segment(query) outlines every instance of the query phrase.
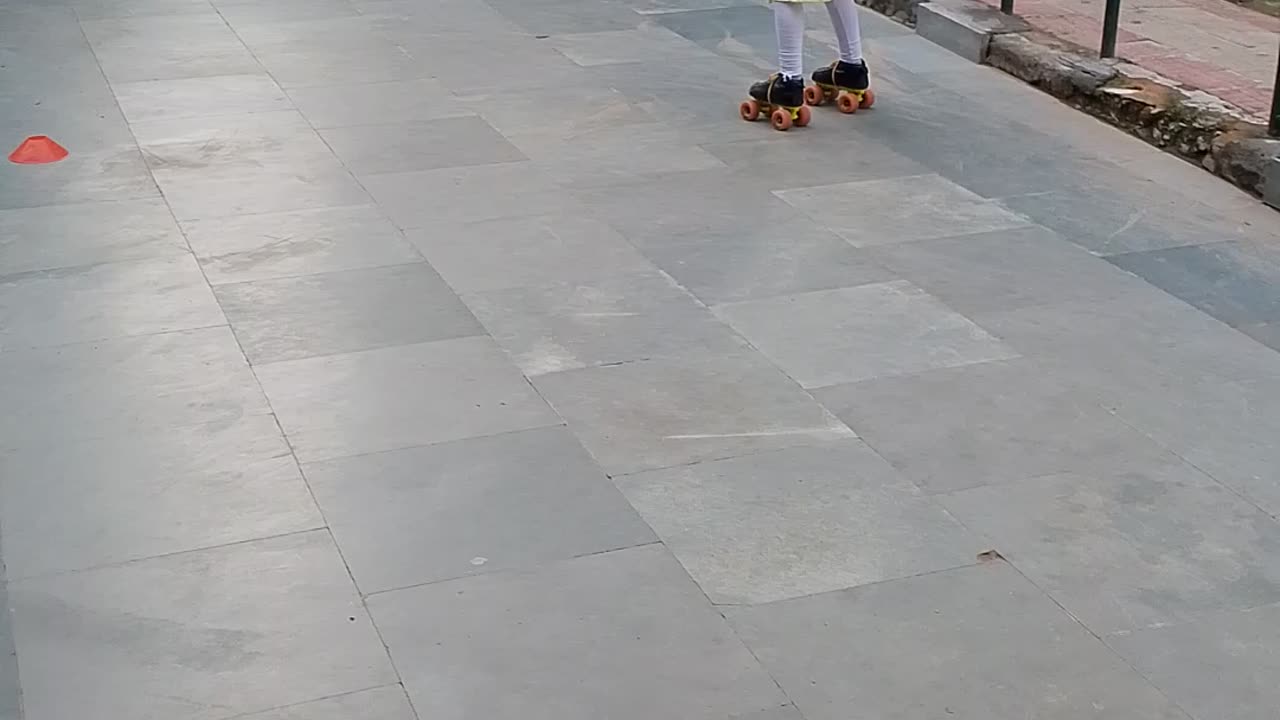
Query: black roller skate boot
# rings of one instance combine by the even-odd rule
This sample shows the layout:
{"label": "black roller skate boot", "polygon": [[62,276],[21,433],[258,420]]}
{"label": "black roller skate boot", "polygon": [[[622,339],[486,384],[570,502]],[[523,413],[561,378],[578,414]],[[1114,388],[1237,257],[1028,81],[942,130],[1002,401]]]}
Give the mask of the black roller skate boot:
{"label": "black roller skate boot", "polygon": [[805,104],[805,89],[803,77],[785,78],[778,73],[763,81],[753,84],[749,90],[750,99],[741,104],[740,113],[744,120],[753,121],[764,115],[768,116],[771,124],[776,130],[785,131],[793,126],[802,127],[808,125],[811,117],[809,109]]}
{"label": "black roller skate boot", "polygon": [[850,63],[842,61],[837,61],[828,66],[817,70],[812,74],[814,85],[805,89],[805,100],[809,105],[818,106],[833,100],[842,113],[854,113],[860,108],[869,108],[874,104],[875,98],[874,94],[869,88],[869,74],[864,61]]}

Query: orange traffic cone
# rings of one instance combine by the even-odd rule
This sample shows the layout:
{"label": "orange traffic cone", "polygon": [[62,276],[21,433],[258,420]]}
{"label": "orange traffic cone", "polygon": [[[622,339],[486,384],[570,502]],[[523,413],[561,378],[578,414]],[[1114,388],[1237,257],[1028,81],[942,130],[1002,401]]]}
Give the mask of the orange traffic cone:
{"label": "orange traffic cone", "polygon": [[56,142],[45,135],[27,137],[7,158],[13,163],[20,164],[43,164],[57,162],[68,156],[68,151]]}

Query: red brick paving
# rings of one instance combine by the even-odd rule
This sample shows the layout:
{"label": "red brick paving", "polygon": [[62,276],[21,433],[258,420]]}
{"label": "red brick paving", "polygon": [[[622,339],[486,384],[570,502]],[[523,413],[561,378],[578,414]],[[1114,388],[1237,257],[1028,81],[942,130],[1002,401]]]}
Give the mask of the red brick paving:
{"label": "red brick paving", "polygon": [[[1191,88],[1208,92],[1255,115],[1265,117],[1269,110],[1280,48],[1280,20],[1221,0],[1123,0],[1116,53],[1126,60]],[[1094,51],[1100,46],[1104,0],[1015,0],[1015,12],[1037,29]],[[998,7],[1000,0],[982,0]]]}

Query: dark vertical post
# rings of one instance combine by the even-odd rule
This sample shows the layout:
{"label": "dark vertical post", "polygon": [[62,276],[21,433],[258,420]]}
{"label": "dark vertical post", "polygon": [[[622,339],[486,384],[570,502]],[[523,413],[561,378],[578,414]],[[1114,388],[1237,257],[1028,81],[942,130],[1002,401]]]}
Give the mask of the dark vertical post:
{"label": "dark vertical post", "polygon": [[1269,124],[1269,136],[1280,138],[1280,63],[1278,63],[1277,71],[1273,89],[1273,94],[1271,102]]}
{"label": "dark vertical post", "polygon": [[1101,58],[1111,58],[1115,56],[1116,44],[1120,11],[1120,0],[1106,0],[1101,49]]}
{"label": "dark vertical post", "polygon": [[1007,15],[1012,15],[1014,11],[1014,0],[1001,0],[1001,12]]}

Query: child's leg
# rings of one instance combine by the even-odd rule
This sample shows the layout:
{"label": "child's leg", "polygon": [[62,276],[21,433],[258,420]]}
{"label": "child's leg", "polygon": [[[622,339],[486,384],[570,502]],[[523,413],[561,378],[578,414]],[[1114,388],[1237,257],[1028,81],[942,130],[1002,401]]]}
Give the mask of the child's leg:
{"label": "child's leg", "polygon": [[842,112],[851,113],[860,108],[872,107],[875,99],[870,89],[868,69],[863,59],[861,38],[857,10],[853,0],[827,0],[828,9],[839,46],[839,60],[826,67],[820,68],[813,73],[815,87],[810,90],[806,99],[815,105],[833,98]]}
{"label": "child's leg", "polygon": [[[783,1],[773,1],[779,60],[779,73],[752,85],[749,90],[750,96],[759,102],[771,106],[803,110],[805,114],[792,114],[792,120],[801,125],[808,123],[804,97],[805,87],[802,72],[803,40],[805,22],[803,6],[797,2]],[[748,115],[744,109],[743,117],[749,119]]]}
{"label": "child's leg", "polygon": [[804,7],[800,2],[772,2],[774,11],[778,50],[779,71],[785,79],[803,78],[803,46],[805,26]]}
{"label": "child's leg", "polygon": [[853,0],[829,0],[827,4],[828,10],[839,45],[840,59],[847,63],[856,63],[862,61],[862,52],[860,30],[856,6]]}

